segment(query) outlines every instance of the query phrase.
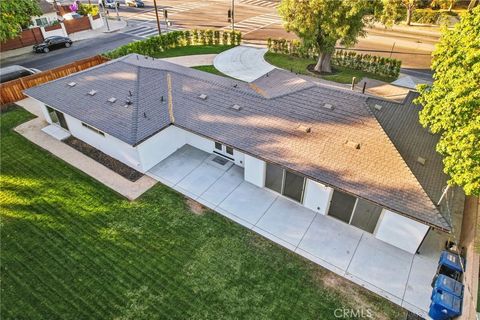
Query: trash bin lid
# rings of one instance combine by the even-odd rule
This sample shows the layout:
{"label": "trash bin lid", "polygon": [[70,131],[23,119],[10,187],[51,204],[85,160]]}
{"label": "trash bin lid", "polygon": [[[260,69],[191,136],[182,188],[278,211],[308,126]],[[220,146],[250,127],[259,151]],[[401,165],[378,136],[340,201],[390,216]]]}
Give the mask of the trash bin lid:
{"label": "trash bin lid", "polygon": [[435,282],[434,287],[436,290],[445,291],[454,295],[458,297],[462,297],[463,295],[463,287],[464,287],[462,283],[456,280],[445,275],[439,274]]}
{"label": "trash bin lid", "polygon": [[450,314],[460,314],[461,312],[461,307],[462,299],[458,297],[447,292],[438,292],[433,295],[432,299],[432,303],[437,305],[443,308],[447,309]]}
{"label": "trash bin lid", "polygon": [[447,267],[455,271],[462,272],[463,274],[463,271],[461,261],[461,257],[458,255],[447,251],[443,251],[440,256],[439,265],[442,265]]}

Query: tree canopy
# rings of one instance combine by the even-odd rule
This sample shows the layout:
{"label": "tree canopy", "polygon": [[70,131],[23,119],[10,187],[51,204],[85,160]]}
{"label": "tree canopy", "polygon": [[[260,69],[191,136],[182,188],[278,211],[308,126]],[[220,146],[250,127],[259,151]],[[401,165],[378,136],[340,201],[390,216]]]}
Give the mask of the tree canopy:
{"label": "tree canopy", "polygon": [[346,0],[341,1],[335,0],[306,0],[302,1],[294,0],[282,0],[278,10],[284,21],[284,25],[288,31],[293,31],[302,39],[305,44],[309,44],[315,46],[319,52],[319,58],[315,71],[331,72],[330,62],[331,56],[335,48],[337,42],[348,47],[356,44],[358,36],[365,36],[365,32],[363,29],[366,23],[366,15],[372,12],[372,5],[375,1],[368,1]]}
{"label": "tree canopy", "polygon": [[416,102],[423,105],[423,109],[420,113],[420,122],[434,133],[440,133],[440,139],[437,145],[437,149],[444,157],[444,171],[452,178],[448,183],[462,186],[467,195],[480,195],[480,8],[479,6],[463,16],[460,22],[456,24],[452,31],[444,27],[440,41],[433,54],[432,68],[435,72],[433,86],[422,85],[418,87],[420,95]]}
{"label": "tree canopy", "polygon": [[7,40],[18,36],[22,29],[27,27],[30,23],[32,16],[38,16],[42,14],[39,6],[37,0],[0,0],[0,42],[3,42]]}

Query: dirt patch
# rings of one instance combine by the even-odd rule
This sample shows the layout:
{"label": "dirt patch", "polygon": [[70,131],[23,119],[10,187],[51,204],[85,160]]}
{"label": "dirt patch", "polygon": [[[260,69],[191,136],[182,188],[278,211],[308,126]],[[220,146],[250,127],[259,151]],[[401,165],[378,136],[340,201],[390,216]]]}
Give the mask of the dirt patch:
{"label": "dirt patch", "polygon": [[63,141],[63,142],[103,165],[108,168],[127,179],[134,182],[143,176],[143,174],[106,154],[90,145],[72,136]]}
{"label": "dirt patch", "polygon": [[191,211],[195,214],[198,215],[202,215],[208,210],[206,207],[199,203],[189,198],[186,198],[186,203]]}
{"label": "dirt patch", "polygon": [[[339,276],[332,272],[324,271],[326,270],[315,270],[313,276],[316,282],[320,284],[324,287],[337,292],[341,296],[352,306],[354,306],[356,310],[370,310],[371,312],[372,319],[383,320],[387,320],[391,319],[381,308],[387,304],[394,304],[381,297],[355,284],[344,278]],[[396,319],[405,319],[406,311],[404,313],[400,306],[398,307],[399,311],[398,318],[395,316]]]}

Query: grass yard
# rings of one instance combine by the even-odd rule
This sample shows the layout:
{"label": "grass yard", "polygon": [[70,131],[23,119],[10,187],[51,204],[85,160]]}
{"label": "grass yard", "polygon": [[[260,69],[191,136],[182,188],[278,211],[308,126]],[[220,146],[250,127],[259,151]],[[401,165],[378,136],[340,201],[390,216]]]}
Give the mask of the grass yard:
{"label": "grass yard", "polygon": [[227,45],[191,45],[193,46],[188,46],[173,48],[162,52],[158,52],[152,56],[158,58],[164,58],[182,56],[190,55],[209,54],[217,54],[226,50],[233,48],[235,46]]}
{"label": "grass yard", "polygon": [[201,66],[196,66],[191,68],[195,69],[210,73],[217,75],[232,78],[227,75],[223,73],[217,69],[212,65],[205,65]]}
{"label": "grass yard", "polygon": [[137,201],[130,202],[91,178],[26,140],[11,129],[33,116],[18,107],[1,114],[1,225],[1,319],[147,319],[165,318],[188,319],[334,319],[334,310],[341,308],[369,308],[376,319],[405,319],[405,311],[389,302],[268,241],[252,232],[210,211],[193,213],[183,196],[159,183]]}
{"label": "grass yard", "polygon": [[336,66],[332,67],[333,71],[332,75],[323,75],[319,76],[307,70],[308,65],[316,63],[316,60],[312,59],[296,57],[288,55],[269,52],[265,53],[265,60],[271,64],[283,69],[306,75],[314,76],[323,78],[323,79],[340,83],[352,83],[352,77],[356,77],[356,84],[364,77],[375,79],[387,82],[391,82],[395,80],[394,78],[381,76],[372,73],[340,67]]}

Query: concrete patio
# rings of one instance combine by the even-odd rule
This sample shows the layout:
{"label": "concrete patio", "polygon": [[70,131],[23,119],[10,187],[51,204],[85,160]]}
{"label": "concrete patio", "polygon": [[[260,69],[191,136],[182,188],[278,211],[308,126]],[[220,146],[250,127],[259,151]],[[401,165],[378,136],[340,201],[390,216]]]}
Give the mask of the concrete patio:
{"label": "concrete patio", "polygon": [[235,165],[220,167],[211,161],[212,155],[186,144],[149,171],[150,176],[244,226],[322,266],[363,286],[417,314],[426,317],[430,301],[431,288],[430,283],[435,272],[440,251],[444,240],[442,234],[430,232],[421,248],[421,254],[412,255],[377,239],[371,234],[346,224],[329,216],[318,214],[294,202],[267,189],[260,188],[243,180],[243,168]]}

